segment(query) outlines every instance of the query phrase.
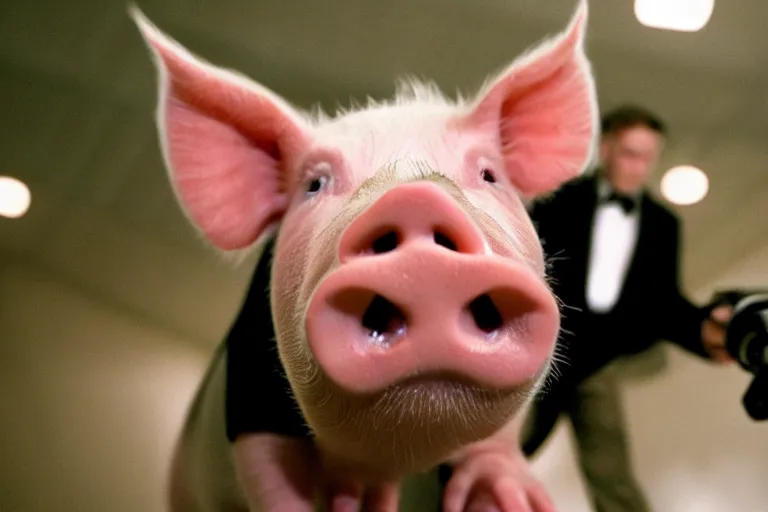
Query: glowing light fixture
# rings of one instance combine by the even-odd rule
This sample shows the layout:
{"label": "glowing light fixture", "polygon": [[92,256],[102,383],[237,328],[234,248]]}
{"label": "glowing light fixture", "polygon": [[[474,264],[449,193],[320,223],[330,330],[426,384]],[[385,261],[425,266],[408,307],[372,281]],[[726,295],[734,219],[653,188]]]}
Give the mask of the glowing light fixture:
{"label": "glowing light fixture", "polygon": [[709,21],[713,12],[715,0],[635,0],[635,14],[639,22],[649,27],[661,29],[688,32],[695,32],[701,30]]}
{"label": "glowing light fixture", "polygon": [[31,194],[28,187],[24,183],[17,179],[6,176],[0,176],[0,216],[11,218],[18,218],[24,215],[28,211],[31,201]]}
{"label": "glowing light fixture", "polygon": [[699,169],[692,166],[684,165],[671,168],[662,177],[660,186],[661,192],[670,202],[680,205],[691,205],[701,201],[707,195],[709,188],[709,182],[705,173]]}

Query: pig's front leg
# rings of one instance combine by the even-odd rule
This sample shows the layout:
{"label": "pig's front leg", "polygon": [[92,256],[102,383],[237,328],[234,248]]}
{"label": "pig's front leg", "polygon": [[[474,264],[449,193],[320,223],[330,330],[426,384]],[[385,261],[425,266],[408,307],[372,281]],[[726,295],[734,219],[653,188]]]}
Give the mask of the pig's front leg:
{"label": "pig's front leg", "polygon": [[398,512],[399,485],[391,483],[368,486],[349,475],[335,474],[323,465],[321,457],[312,441],[292,438],[275,434],[250,434],[241,436],[234,444],[234,450],[237,472],[251,512],[315,512],[318,503],[322,503],[324,512],[356,512],[360,510],[375,512]]}
{"label": "pig's front leg", "polygon": [[312,442],[304,439],[296,439],[275,434],[259,434],[241,435],[235,442],[233,446],[238,478],[243,489],[251,512],[268,512],[282,510],[294,510],[298,512],[314,512],[314,487],[311,476],[317,472],[317,459]]}
{"label": "pig's front leg", "polygon": [[504,429],[491,438],[469,446],[452,459],[453,472],[444,492],[444,512],[556,512],[555,508],[543,486],[534,476],[520,446],[519,435],[525,415],[519,414]]}

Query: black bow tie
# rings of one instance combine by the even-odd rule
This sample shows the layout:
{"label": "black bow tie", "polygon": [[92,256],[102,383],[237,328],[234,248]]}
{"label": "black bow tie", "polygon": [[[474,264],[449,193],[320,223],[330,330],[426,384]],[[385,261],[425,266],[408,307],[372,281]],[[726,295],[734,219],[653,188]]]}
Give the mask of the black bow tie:
{"label": "black bow tie", "polygon": [[633,212],[637,206],[637,202],[635,198],[627,195],[618,193],[613,191],[604,201],[604,203],[618,202],[619,204],[626,214]]}

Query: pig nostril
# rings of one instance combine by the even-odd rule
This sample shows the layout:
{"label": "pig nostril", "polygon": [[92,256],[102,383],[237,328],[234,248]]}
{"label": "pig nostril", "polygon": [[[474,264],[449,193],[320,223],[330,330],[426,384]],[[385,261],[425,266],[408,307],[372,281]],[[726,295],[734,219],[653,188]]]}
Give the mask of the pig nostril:
{"label": "pig nostril", "polygon": [[436,231],[434,235],[434,239],[435,243],[448,249],[452,251],[456,251],[458,250],[457,246],[449,237],[438,231]]}
{"label": "pig nostril", "polygon": [[511,286],[504,286],[486,292],[476,297],[464,307],[461,317],[461,323],[467,332],[481,333],[491,339],[495,339],[496,334],[503,336],[497,339],[506,339],[510,336],[520,339],[525,339],[530,336],[532,324],[542,311],[542,307],[536,297]]}
{"label": "pig nostril", "polygon": [[405,317],[401,310],[391,302],[380,295],[376,295],[368,306],[362,318],[362,326],[369,331],[369,336],[377,343],[381,344],[390,342],[393,338],[404,334],[406,326],[406,322]]}
{"label": "pig nostril", "polygon": [[381,254],[389,252],[397,248],[399,241],[399,237],[395,231],[388,231],[385,235],[381,236],[375,240],[372,245],[373,252],[376,254]]}
{"label": "pig nostril", "polygon": [[483,294],[472,301],[468,307],[476,327],[485,333],[489,334],[501,328],[504,322],[501,314],[491,298],[488,294]]}
{"label": "pig nostril", "polygon": [[407,319],[402,309],[384,297],[367,288],[350,287],[341,289],[327,298],[328,313],[343,325],[347,325],[360,335],[362,343],[383,346],[393,345],[406,333],[407,325]]}

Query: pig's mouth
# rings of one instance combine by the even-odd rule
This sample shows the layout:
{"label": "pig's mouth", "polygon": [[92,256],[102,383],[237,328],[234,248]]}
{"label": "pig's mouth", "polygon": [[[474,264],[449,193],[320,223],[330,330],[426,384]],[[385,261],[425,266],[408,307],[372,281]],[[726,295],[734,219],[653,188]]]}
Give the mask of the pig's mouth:
{"label": "pig's mouth", "polygon": [[[366,331],[369,342],[383,346],[389,346],[403,338],[407,331],[407,318],[402,309],[386,298],[378,294],[374,294],[360,319],[361,326]],[[489,336],[503,328],[505,324],[504,318],[489,293],[484,293],[467,304],[462,312],[463,316],[468,318],[478,330]]]}

